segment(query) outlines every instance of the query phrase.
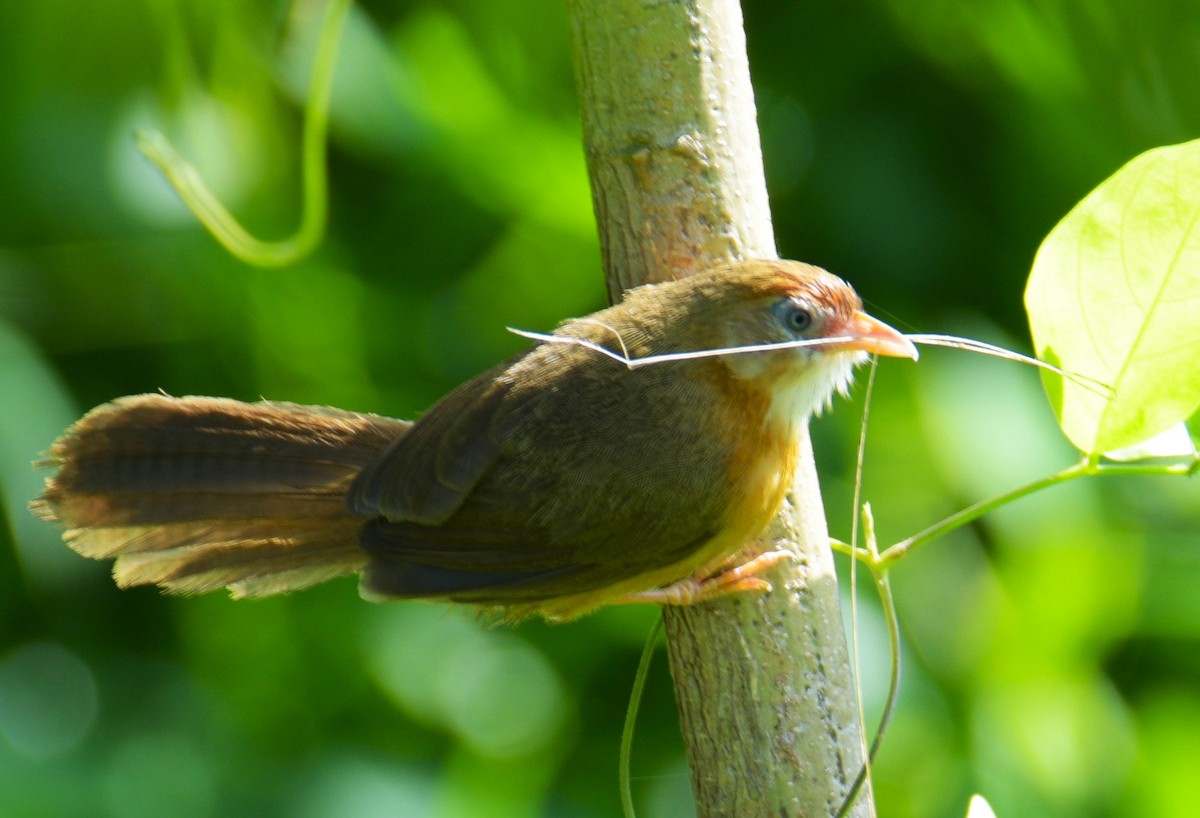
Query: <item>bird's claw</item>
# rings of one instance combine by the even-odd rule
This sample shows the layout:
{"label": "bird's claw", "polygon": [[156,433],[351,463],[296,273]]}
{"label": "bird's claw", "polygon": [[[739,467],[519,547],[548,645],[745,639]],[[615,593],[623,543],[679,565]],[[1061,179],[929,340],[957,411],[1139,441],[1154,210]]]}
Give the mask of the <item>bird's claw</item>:
{"label": "bird's claw", "polygon": [[624,595],[616,601],[623,603],[650,603],[662,605],[689,605],[707,601],[735,593],[754,592],[766,593],[773,590],[771,583],[757,574],[792,557],[792,552],[785,550],[773,550],[758,555],[747,561],[729,568],[718,568],[716,573],[688,577],[668,586]]}

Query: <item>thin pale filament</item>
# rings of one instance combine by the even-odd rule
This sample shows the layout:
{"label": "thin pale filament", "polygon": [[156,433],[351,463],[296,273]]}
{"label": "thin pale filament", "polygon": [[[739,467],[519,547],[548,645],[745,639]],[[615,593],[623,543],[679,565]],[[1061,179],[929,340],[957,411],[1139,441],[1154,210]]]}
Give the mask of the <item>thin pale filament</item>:
{"label": "thin pale filament", "polygon": [[[574,345],[590,349],[626,365],[631,369],[653,364],[805,347],[818,347],[860,340],[850,336],[840,336],[741,346],[694,350],[636,357],[631,357],[618,329],[588,318],[589,323],[597,324],[612,332],[623,350],[619,354],[595,342],[571,336],[545,334],[508,327],[509,331],[517,335],[541,342]],[[945,347],[974,352],[1041,368],[1059,375],[1081,387],[1102,397],[1111,397],[1112,386],[1088,376],[1067,371],[1047,362],[985,342],[951,335],[915,333],[903,336],[916,344]]]}
{"label": "thin pale filament", "polygon": [[[545,334],[509,327],[508,330],[516,335],[543,342],[580,346],[597,352],[633,368],[654,364],[739,354],[814,346],[822,346],[859,340],[852,336],[840,336],[731,347],[723,347],[661,354],[632,358],[625,354],[614,352],[597,343],[571,336]],[[589,321],[612,331],[621,343],[622,349],[627,350],[616,329],[597,321]]]}
{"label": "thin pale filament", "polygon": [[1039,359],[1008,350],[1002,347],[973,339],[941,334],[908,334],[904,336],[914,343],[966,350],[1038,367],[1059,375],[1087,390],[1108,398],[1112,392],[1112,388],[1109,384],[1079,373],[1069,372]]}

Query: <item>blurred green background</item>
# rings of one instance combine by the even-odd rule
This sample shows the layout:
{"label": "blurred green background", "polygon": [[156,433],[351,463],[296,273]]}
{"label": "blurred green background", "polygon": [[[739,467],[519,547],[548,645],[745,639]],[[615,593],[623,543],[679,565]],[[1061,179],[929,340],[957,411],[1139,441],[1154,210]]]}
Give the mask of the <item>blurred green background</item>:
{"label": "blurred green background", "polygon": [[[0,480],[6,522],[0,565],[0,808],[8,816],[610,816],[618,813],[616,748],[633,673],[654,609],[610,609],[568,626],[486,630],[460,609],[427,604],[366,605],[348,580],[282,599],[235,603],[221,596],[174,600],[149,589],[118,592],[103,565],[78,558],[24,509],[42,480],[28,465],[81,411],[118,395],[151,391],[317,402],[411,418],[456,383],[520,346],[504,325],[538,330],[602,304],[603,289],[579,135],[565,12],[559,1],[362,2],[346,29],[331,120],[331,235],[314,258],[286,271],[257,271],[230,259],[193,221],[133,148],[136,128],[160,127],[255,232],[283,236],[297,221],[299,116],[321,3],[268,0],[40,0],[0,11]],[[986,2],[745,0],[748,38],[780,250],[850,277],[878,315],[911,330],[959,333],[1028,349],[1020,295],[1038,241],[1080,197],[1138,151],[1200,135],[1200,11],[1191,0],[990,0]],[[908,557],[895,571],[906,657],[901,707],[874,774],[880,816],[962,816],[970,792],[983,792],[1001,816],[1194,816],[1200,809],[1200,515],[1194,483],[1132,478],[1072,485],[1021,503]],[[959,352],[930,350],[918,365],[884,361],[875,391],[865,485],[884,544],[909,534],[959,507],[1072,462],[1033,371]],[[635,795],[643,816],[691,815],[689,786],[664,659],[651,676],[633,757]],[[832,532],[846,538],[861,390],[814,426]],[[867,710],[877,714],[888,659],[881,623],[869,590],[861,591],[858,645]]]}

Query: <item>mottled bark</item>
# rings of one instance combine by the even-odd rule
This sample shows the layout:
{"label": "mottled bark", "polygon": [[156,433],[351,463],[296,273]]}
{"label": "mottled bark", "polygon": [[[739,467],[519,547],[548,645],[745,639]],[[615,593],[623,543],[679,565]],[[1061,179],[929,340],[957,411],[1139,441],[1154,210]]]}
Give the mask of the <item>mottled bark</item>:
{"label": "mottled bark", "polygon": [[[615,298],[629,286],[683,275],[719,261],[775,255],[740,9],[736,0],[569,0],[587,158],[610,293]],[[792,497],[770,533],[774,546],[792,549],[797,558],[764,574],[776,587],[770,595],[741,595],[694,607],[665,609],[669,653],[699,816],[833,816],[862,764],[858,726],[833,564],[811,450],[806,439]],[[851,814],[865,817],[874,811],[865,795]]]}

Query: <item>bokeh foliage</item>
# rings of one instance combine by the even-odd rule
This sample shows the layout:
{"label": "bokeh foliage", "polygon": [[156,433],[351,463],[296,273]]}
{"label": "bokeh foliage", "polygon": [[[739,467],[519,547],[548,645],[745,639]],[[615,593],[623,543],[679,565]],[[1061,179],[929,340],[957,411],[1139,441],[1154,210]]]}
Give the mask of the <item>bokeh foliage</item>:
{"label": "bokeh foliage", "polygon": [[[149,391],[290,399],[412,417],[455,383],[521,345],[503,325],[542,329],[602,304],[603,288],[579,139],[565,12],[559,3],[518,0],[361,3],[348,24],[332,114],[330,238],[313,259],[287,271],[254,271],[232,260],[198,229],[133,149],[136,127],[161,127],[249,227],[265,236],[287,234],[296,220],[298,119],[320,6],[308,0],[118,0],[84,4],[44,0],[0,12],[0,467],[6,546],[0,549],[0,798],[10,815],[605,816],[617,813],[617,734],[650,609],[609,609],[570,626],[486,630],[458,609],[423,604],[365,605],[349,580],[286,598],[249,603],[116,591],[102,566],[75,557],[23,509],[41,480],[27,465],[81,410],[118,395]],[[881,315],[907,328],[961,333],[1028,349],[1020,295],[1037,244],[1080,197],[1137,152],[1200,134],[1200,13],[1189,0],[795,3],[747,0],[744,8],[780,250],[847,275]],[[1200,719],[1200,547],[1195,487],[1183,480],[1151,479],[1078,482],[1006,509],[910,556],[893,572],[906,638],[902,705],[874,776],[881,816],[961,816],[971,791],[983,791],[1000,816],[1192,816],[1200,806],[1194,775]],[[884,545],[966,504],[1072,462],[1034,372],[949,351],[929,351],[918,365],[884,362],[875,393],[865,486]],[[634,752],[635,797],[648,816],[687,816],[689,791],[666,671],[660,663],[649,684]],[[847,537],[857,406],[845,401],[814,427],[832,530]],[[866,593],[858,648],[868,709],[878,708],[887,661],[878,618]]]}

